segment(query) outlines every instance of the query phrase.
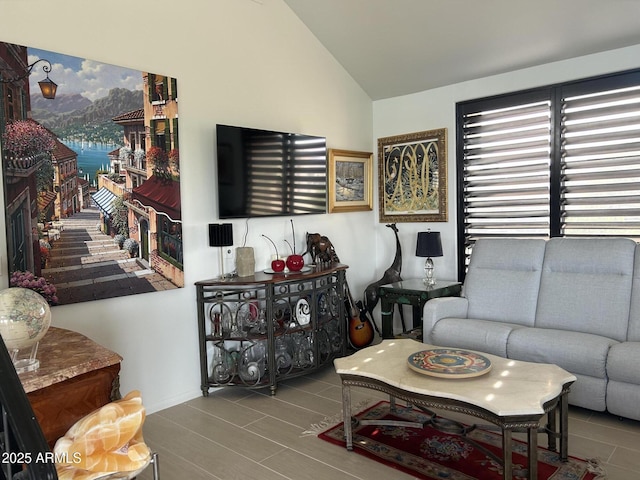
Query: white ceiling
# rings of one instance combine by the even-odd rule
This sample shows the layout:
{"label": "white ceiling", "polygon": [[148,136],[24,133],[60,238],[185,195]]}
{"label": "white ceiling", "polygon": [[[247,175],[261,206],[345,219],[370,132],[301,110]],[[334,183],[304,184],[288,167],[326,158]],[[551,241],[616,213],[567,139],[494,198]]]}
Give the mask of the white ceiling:
{"label": "white ceiling", "polygon": [[640,0],[284,0],[373,100],[394,97],[528,67],[632,45],[640,44]]}

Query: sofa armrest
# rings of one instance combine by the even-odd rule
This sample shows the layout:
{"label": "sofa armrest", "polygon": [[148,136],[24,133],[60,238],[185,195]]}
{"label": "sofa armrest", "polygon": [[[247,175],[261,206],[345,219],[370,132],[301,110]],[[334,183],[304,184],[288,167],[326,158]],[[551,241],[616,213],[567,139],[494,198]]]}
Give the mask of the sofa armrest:
{"label": "sofa armrest", "polygon": [[443,318],[453,317],[460,318],[466,318],[468,310],[468,299],[464,297],[441,297],[434,298],[426,302],[423,312],[423,336],[424,342],[431,343],[431,331],[439,320]]}

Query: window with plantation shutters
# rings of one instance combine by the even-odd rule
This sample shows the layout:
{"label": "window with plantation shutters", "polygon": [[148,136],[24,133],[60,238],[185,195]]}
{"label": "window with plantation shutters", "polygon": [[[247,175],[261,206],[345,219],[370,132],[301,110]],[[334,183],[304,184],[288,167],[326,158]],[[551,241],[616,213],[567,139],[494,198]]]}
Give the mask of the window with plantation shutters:
{"label": "window with plantation shutters", "polygon": [[640,239],[640,71],[632,71],[500,96],[459,103],[457,109],[458,237],[459,278],[463,279],[471,249],[477,239],[489,237],[622,236]]}

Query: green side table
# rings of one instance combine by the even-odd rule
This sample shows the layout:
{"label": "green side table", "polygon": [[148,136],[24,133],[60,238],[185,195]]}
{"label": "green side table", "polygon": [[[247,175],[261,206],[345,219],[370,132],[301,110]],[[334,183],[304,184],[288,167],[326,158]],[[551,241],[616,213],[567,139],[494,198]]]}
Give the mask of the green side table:
{"label": "green side table", "polygon": [[422,326],[422,315],[424,304],[430,299],[439,297],[454,296],[460,295],[462,286],[460,282],[446,281],[437,281],[435,285],[428,287],[425,285],[422,278],[418,279],[409,279],[380,286],[378,289],[378,295],[381,302],[382,337],[386,339],[390,338],[394,338],[393,327],[393,309],[395,304],[402,305],[413,305],[413,329],[417,328]]}

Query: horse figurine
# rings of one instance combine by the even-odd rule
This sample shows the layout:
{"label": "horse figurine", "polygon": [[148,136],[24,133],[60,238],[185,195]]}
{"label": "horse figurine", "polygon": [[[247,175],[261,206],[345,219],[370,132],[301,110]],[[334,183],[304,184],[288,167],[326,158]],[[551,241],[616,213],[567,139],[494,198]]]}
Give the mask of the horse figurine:
{"label": "horse figurine", "polygon": [[313,263],[318,263],[322,266],[340,262],[333,245],[329,238],[318,233],[307,233],[306,238],[307,247],[305,252],[302,255],[309,253]]}

